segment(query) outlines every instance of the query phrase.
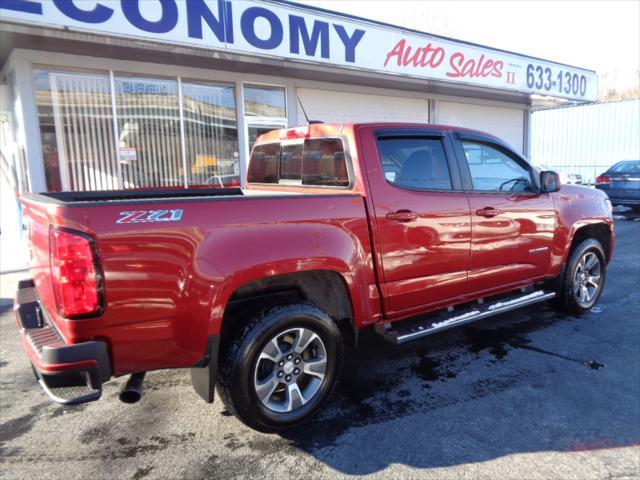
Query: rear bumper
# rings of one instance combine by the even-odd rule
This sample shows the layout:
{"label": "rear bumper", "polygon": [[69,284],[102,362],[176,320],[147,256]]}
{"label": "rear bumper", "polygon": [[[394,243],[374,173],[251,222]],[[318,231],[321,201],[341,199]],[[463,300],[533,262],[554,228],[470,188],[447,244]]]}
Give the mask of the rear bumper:
{"label": "rear bumper", "polygon": [[615,197],[611,198],[610,196],[610,200],[614,206],[621,205],[627,205],[640,206],[640,198],[634,199],[636,198],[617,198]]}
{"label": "rear bumper", "polygon": [[32,280],[24,280],[19,283],[14,303],[14,310],[24,348],[30,360],[37,378],[46,393],[55,401],[67,404],[82,403],[100,398],[102,384],[111,378],[110,362],[106,343],[101,341],[92,341],[73,344],[66,343],[53,326],[46,322],[45,313],[40,308]]}
{"label": "rear bumper", "polygon": [[597,185],[596,188],[605,192],[608,196],[613,205],[640,205],[640,190],[636,189],[616,189],[612,188],[607,185]]}

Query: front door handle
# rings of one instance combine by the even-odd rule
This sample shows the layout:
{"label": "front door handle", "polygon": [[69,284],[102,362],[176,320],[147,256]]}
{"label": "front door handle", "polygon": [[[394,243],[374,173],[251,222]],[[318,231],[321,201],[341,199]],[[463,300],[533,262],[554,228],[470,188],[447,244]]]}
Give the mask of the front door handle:
{"label": "front door handle", "polygon": [[501,214],[501,211],[497,209],[490,207],[484,207],[486,208],[476,210],[476,215],[489,218],[494,217]]}
{"label": "front door handle", "polygon": [[416,213],[409,210],[399,210],[396,212],[389,213],[385,216],[388,220],[392,220],[400,222],[409,222],[414,220],[418,217]]}

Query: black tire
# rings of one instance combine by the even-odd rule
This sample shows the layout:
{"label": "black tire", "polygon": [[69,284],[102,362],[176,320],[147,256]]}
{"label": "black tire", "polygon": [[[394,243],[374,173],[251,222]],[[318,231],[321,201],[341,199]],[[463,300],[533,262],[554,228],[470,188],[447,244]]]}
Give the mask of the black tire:
{"label": "black tire", "polygon": [[[596,239],[586,239],[579,244],[572,252],[565,268],[559,292],[559,305],[566,311],[570,313],[579,314],[586,313],[597,304],[604,287],[606,275],[606,257],[602,246]],[[581,259],[590,258],[591,254],[595,255],[599,263],[599,274],[601,278],[599,284],[592,297],[585,301],[581,301],[577,293],[576,284],[576,279],[583,269],[580,265]]]}
{"label": "black tire", "polygon": [[[267,307],[256,312],[228,343],[222,350],[218,382],[218,392],[227,409],[249,427],[264,432],[276,432],[296,427],[304,423],[317,413],[335,386],[343,363],[344,349],[341,333],[333,319],[315,305],[301,303]],[[257,377],[259,358],[272,339],[298,328],[313,332],[319,337],[326,359],[326,370],[315,393],[301,406],[286,412],[274,411],[260,400],[254,382]],[[280,368],[277,363],[273,363],[274,373]],[[275,395],[280,395],[276,389]]]}

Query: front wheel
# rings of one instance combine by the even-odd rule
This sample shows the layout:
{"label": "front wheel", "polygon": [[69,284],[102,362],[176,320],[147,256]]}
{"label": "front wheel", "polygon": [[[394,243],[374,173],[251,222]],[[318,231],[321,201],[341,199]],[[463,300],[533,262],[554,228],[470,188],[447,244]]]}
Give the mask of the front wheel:
{"label": "front wheel", "polygon": [[604,251],[600,243],[593,239],[587,239],[580,243],[572,253],[565,270],[559,299],[563,307],[571,313],[586,313],[598,302],[604,286],[606,271],[606,263]]}
{"label": "front wheel", "polygon": [[307,304],[290,304],[265,309],[253,317],[223,352],[218,388],[221,397],[227,408],[247,425],[261,431],[278,431],[296,426],[310,419],[319,409],[333,388],[343,361],[343,345],[340,332],[333,319],[317,307]]}

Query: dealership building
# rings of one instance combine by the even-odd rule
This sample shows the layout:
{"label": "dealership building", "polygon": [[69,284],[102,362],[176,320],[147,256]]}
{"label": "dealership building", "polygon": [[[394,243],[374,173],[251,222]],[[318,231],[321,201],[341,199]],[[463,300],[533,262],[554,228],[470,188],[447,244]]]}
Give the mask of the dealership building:
{"label": "dealership building", "polygon": [[495,134],[526,155],[530,147],[529,128],[531,111],[541,105],[595,101],[597,89],[596,76],[593,71],[284,1],[254,0],[0,0],[0,37],[3,165],[18,191],[97,190],[162,186],[227,185],[242,183],[251,146],[258,135],[271,129],[304,124],[308,119],[329,122],[370,122],[375,121],[441,123],[480,129]]}
{"label": "dealership building", "polygon": [[0,271],[21,269],[26,263],[21,214],[17,194],[24,192],[101,190],[130,188],[243,185],[249,154],[257,136],[272,129],[305,124],[308,120],[331,122],[410,122],[447,124],[479,129],[495,134],[525,156],[531,151],[531,112],[539,107],[595,101],[597,92],[596,76],[593,71],[284,1],[261,0],[0,0]]}

